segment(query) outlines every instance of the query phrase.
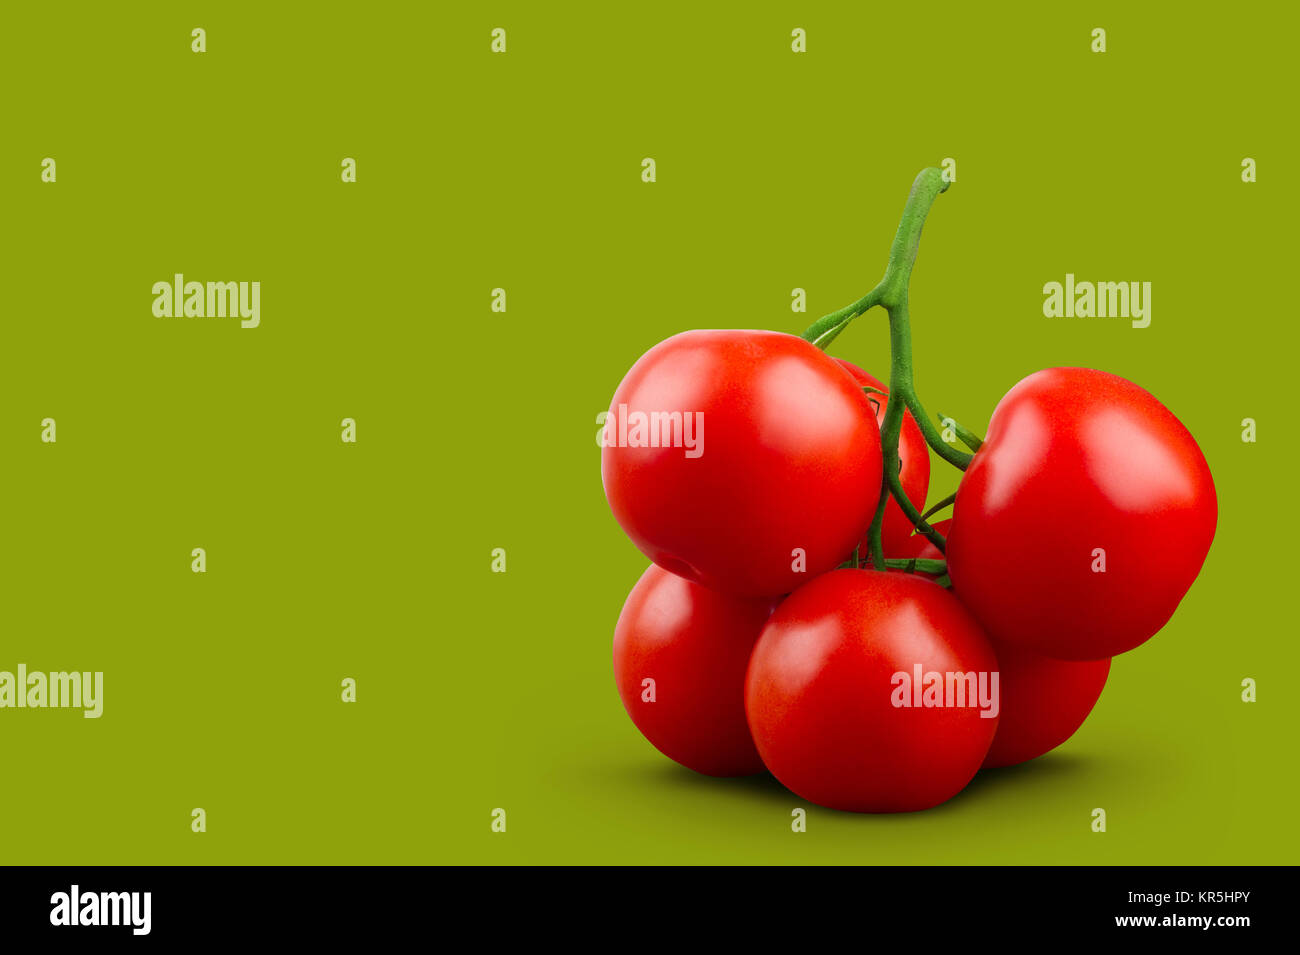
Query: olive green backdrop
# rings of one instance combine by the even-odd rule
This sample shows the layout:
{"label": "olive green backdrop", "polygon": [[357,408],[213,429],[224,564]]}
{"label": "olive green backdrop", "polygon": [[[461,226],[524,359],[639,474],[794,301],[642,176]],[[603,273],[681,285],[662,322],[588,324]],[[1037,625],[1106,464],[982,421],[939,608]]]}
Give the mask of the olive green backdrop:
{"label": "olive green backdrop", "polygon": [[[1203,863],[1295,861],[1295,614],[1289,555],[1294,351],[1293,15],[1238,5],[1143,10],[1124,3],[916,6],[873,4],[272,4],[149,2],[83,10],[7,4],[0,27],[0,276],[1,668],[104,670],[105,715],[96,722],[69,710],[0,710],[0,863],[462,862]],[[912,292],[918,388],[925,401],[981,431],[1001,393],[1035,368],[1068,363],[1112,370],[1153,390],[1195,433],[1215,473],[1222,516],[1205,569],[1165,632],[1117,662],[1094,716],[1066,747],[1028,766],[983,774],[951,803],[920,815],[855,817],[810,806],[769,779],[710,781],[666,761],[639,736],[619,705],[609,664],[613,621],[646,562],[615,526],[600,489],[595,417],[634,358],[663,337],[691,327],[801,328],[875,283],[913,176],[951,156],[958,176],[928,221]],[[1153,324],[1044,318],[1042,286],[1070,272],[1082,279],[1153,282]],[[153,317],[151,285],[179,271],[191,279],[262,282],[262,323]],[[831,349],[882,375],[888,342],[881,312],[858,321]],[[935,460],[932,501],[956,487],[956,472]],[[190,572],[192,548],[207,548],[207,574]],[[790,311],[792,288],[807,289],[808,314]],[[58,420],[57,444],[39,441],[44,417]],[[1258,160],[1258,183],[1241,182],[1242,158]],[[507,29],[507,53],[490,52],[492,28]],[[1092,28],[1107,29],[1107,53],[1090,52]],[[340,441],[342,418],[356,418],[358,443]],[[789,828],[795,806],[809,809],[807,833]],[[207,53],[190,52],[192,28],[207,30]],[[1108,832],[1089,830],[1094,807],[1108,810]],[[357,159],[358,182],[341,182],[342,158]],[[1258,420],[1258,443],[1240,440],[1244,417]],[[1258,703],[1240,701],[1245,677],[1258,680]],[[792,29],[807,30],[807,54],[790,51]],[[358,702],[340,702],[340,682],[357,680]],[[657,183],[641,182],[642,158],[657,160]],[[43,158],[57,160],[57,182],[40,182]],[[490,311],[492,289],[507,290],[507,312]],[[507,549],[507,573],[490,572],[496,547]],[[494,808],[507,810],[507,832],[490,831]],[[191,832],[193,808],[207,811],[207,832]]]}

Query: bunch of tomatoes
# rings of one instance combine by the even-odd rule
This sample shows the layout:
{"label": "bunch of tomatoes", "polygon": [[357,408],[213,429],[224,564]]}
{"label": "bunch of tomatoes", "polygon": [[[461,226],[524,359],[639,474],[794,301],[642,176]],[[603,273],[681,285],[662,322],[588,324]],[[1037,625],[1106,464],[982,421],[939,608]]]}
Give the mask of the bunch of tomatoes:
{"label": "bunch of tomatoes", "polygon": [[[865,298],[818,321],[801,336],[769,331],[695,330],[664,340],[639,358],[618,387],[604,425],[601,478],[619,526],[653,562],[629,594],[615,629],[613,660],[618,693],[637,728],[666,756],[702,774],[732,776],[769,771],[791,791],[824,807],[863,812],[913,811],[938,805],[960,792],[981,768],[1024,763],[1060,745],[1078,729],[1100,696],[1114,656],[1139,646],[1164,626],[1199,572],[1215,533],[1218,503],[1207,462],[1187,428],[1149,392],[1119,376],[1083,368],[1047,368],[1020,381],[998,402],[982,439],[950,420],[946,429],[966,446],[958,449],[926,415],[913,386],[907,289],[925,215],[947,184],[938,169],[926,169],[913,185],[883,280]],[[888,384],[824,350],[850,320],[878,305],[890,315],[891,359]],[[955,495],[925,511],[932,452],[964,471]],[[931,523],[928,517],[951,505],[952,518]]]}

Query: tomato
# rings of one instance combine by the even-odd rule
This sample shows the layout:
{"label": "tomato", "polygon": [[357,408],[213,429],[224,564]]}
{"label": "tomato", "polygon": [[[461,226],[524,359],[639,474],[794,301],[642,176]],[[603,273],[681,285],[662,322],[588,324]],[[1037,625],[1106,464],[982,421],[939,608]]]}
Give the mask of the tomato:
{"label": "tomato", "polygon": [[[1056,660],[1016,645],[989,639],[998,661],[1000,707],[997,731],[983,764],[985,768],[1007,766],[1031,760],[1059,746],[1075,733],[1094,707],[1106,682],[1110,667],[1110,659],[1079,661]],[[943,559],[943,554],[924,535],[914,534],[902,548],[897,547],[889,553],[890,557],[929,559]],[[931,525],[941,534],[948,536],[953,521],[943,520]]]}
{"label": "tomato", "polygon": [[714,589],[742,596],[779,596],[842,561],[868,528],[878,499],[882,468],[879,432],[868,398],[833,359],[803,339],[777,332],[714,330],[684,332],[656,345],[638,360],[615,391],[602,436],[602,478],[609,504],[622,529],[648,557],[664,569]]}
{"label": "tomato", "polygon": [[[746,679],[745,706],[754,740],[765,764],[782,783],[802,797],[826,807],[863,812],[915,811],[937,805],[959,792],[981,766],[996,730],[996,657],[977,622],[948,590],[914,575],[845,569],[825,574],[797,590],[775,609],[755,647]],[[924,693],[931,674],[940,674],[940,692]],[[989,706],[979,706],[981,686]],[[970,674],[969,683],[955,674]]]}
{"label": "tomato", "polygon": [[1082,724],[1099,698],[1110,670],[1110,660],[1070,661],[1052,659],[1014,645],[994,642],[994,649],[999,663],[1001,708],[998,728],[983,765],[987,768],[1012,765],[1036,758],[1065,742]]}
{"label": "tomato", "polygon": [[1101,659],[1132,649],[1147,640],[1167,622],[1201,568],[1216,530],[1217,502],[1211,473],[1198,445],[1178,419],[1148,392],[1119,376],[1089,369],[1057,368],[1036,372],[1013,387],[995,408],[986,438],[959,483],[946,555],[954,590],[995,640],[1015,643],[1049,656],[1072,660]]}
{"label": "tomato", "polygon": [[715,776],[738,776],[761,772],[764,768],[750,735],[744,711],[744,677],[752,649],[772,607],[772,602],[746,600],[722,595],[651,565],[628,596],[615,628],[613,661],[616,683],[625,708],[642,734],[664,755],[698,772]]}
{"label": "tomato", "polygon": [[[905,495],[919,511],[924,509],[930,474],[930,457],[925,438],[910,411],[905,411],[899,440],[900,480]],[[904,547],[913,530],[913,526],[892,496],[887,504],[882,529],[882,541],[886,554],[892,556],[899,548]],[[888,391],[884,384],[857,366],[843,359],[836,359],[854,378],[861,385],[866,385],[881,391]],[[878,424],[883,424],[889,398],[868,394],[868,400],[872,404]],[[869,540],[864,536],[859,545],[861,556],[869,553]]]}

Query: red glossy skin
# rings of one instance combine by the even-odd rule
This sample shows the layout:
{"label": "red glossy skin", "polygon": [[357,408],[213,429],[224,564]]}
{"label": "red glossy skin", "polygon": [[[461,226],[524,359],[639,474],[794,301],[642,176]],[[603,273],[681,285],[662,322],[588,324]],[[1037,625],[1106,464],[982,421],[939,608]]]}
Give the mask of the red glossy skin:
{"label": "red glossy skin", "polygon": [[[1036,758],[1059,746],[1075,733],[1094,707],[1106,682],[1110,667],[1110,659],[1083,661],[1056,660],[1009,643],[991,641],[999,663],[1000,679],[1000,713],[997,732],[983,764],[984,768],[1014,765]],[[942,559],[943,555],[924,535],[917,534],[889,555],[907,558]],[[931,525],[942,535],[949,536],[952,523],[951,518]]]}
{"label": "red glossy skin", "polygon": [[[1198,445],[1178,419],[1145,390],[1118,376],[1094,370],[1059,368],[1036,372],[1013,387],[995,408],[986,439],[959,483],[946,556],[955,591],[996,641],[1011,642],[1055,658],[1077,660],[1106,658],[1136,647],[1156,633],[1169,619],[1202,566],[1216,528],[1217,504],[1212,476]],[[1106,572],[1093,573],[1095,548],[1105,549]]]}
{"label": "red glossy skin", "polygon": [[994,648],[999,662],[1001,710],[997,732],[983,765],[988,768],[1018,764],[1038,757],[1062,744],[1074,734],[1092,710],[1104,687],[1110,668],[1111,660],[1066,661],[1049,658],[1011,644],[995,643]]}
{"label": "red glossy skin", "polygon": [[[930,460],[929,449],[921,431],[910,411],[905,411],[899,441],[900,479],[905,495],[918,510],[924,509],[930,475]],[[898,548],[905,546],[914,528],[892,496],[887,504],[882,529],[882,543],[887,555],[893,554]],[[889,391],[883,383],[859,367],[843,359],[836,359],[854,378],[861,385],[867,385],[882,391]],[[877,395],[867,395],[873,406],[878,425],[883,425],[889,398]],[[869,541],[865,534],[859,545],[861,554],[869,553]]]}
{"label": "red glossy skin", "polygon": [[[635,725],[658,750],[679,763],[701,773],[716,776],[738,776],[762,772],[764,767],[750,736],[744,712],[744,679],[752,648],[771,610],[772,601],[747,601],[722,595],[651,565],[629,594],[616,626],[613,648],[614,675],[621,699]],[[654,680],[655,701],[643,700],[646,678]]]}
{"label": "red glossy skin", "polygon": [[[993,643],[1000,673],[1000,713],[997,731],[982,768],[1010,766],[1034,759],[1061,745],[1077,731],[1094,707],[1104,687],[1110,668],[1110,659],[1083,661],[1056,660],[1008,643]],[[890,550],[889,556],[898,558],[943,559],[943,554],[924,535],[916,534]],[[952,523],[951,519],[932,523],[932,527],[947,537]],[[916,572],[918,576],[934,579],[935,575]],[[892,568],[891,573],[906,572]]]}
{"label": "red glossy skin", "polygon": [[[638,360],[619,386],[611,403],[611,417],[625,404],[629,412],[702,412],[704,424],[702,454],[690,459],[680,447],[611,447],[610,418],[606,423],[601,472],[607,497],[618,523],[642,552],[663,568],[711,588],[740,596],[780,596],[842,561],[870,525],[882,472],[879,431],[866,396],[832,358],[801,338],[777,332],[716,330],[684,332],[656,345]],[[803,550],[804,562],[798,565],[794,549]]]}
{"label": "red glossy skin", "polygon": [[918,662],[926,672],[996,672],[997,661],[977,622],[953,596],[937,584],[912,575],[845,569],[815,579],[783,601],[770,618],[755,648],[746,679],[746,711],[754,740],[767,767],[783,784],[802,797],[825,807],[860,812],[920,811],[946,801],[962,789],[981,766],[999,719],[982,717],[977,707],[900,707],[893,705],[895,672],[911,673]]}

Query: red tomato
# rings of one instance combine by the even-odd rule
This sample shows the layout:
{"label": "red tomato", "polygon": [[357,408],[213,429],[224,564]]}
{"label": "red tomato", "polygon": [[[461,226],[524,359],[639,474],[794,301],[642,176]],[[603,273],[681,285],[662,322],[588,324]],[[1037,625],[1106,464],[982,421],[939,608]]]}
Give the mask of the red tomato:
{"label": "red tomato", "polygon": [[[781,782],[803,798],[830,808],[864,812],[913,811],[937,805],[959,792],[979,769],[996,731],[996,658],[980,627],[954,596],[933,582],[910,575],[847,569],[824,574],[793,593],[773,613],[756,645],[746,679],[745,705],[752,735],[765,764]],[[924,692],[931,673],[940,674],[940,692]],[[975,687],[967,698],[967,682],[956,674],[970,674]],[[981,682],[990,707],[978,706]]]}
{"label": "red tomato", "polygon": [[752,648],[771,610],[772,601],[749,601],[719,594],[651,565],[629,594],[616,625],[613,649],[615,679],[622,701],[636,726],[655,747],[670,758],[698,772],[715,776],[738,776],[761,772],[764,768],[750,736],[744,709],[744,678]]}
{"label": "red tomato", "polygon": [[946,556],[954,589],[995,640],[1013,642],[1052,657],[1077,660],[1106,658],[1138,646],[1164,626],[1199,572],[1215,532],[1218,505],[1211,473],[1194,439],[1174,415],[1146,391],[1121,377],[1089,369],[1057,368],[1036,372],[1013,387],[994,410],[987,437],[960,482]]}
{"label": "red tomato", "polygon": [[[983,764],[985,768],[1013,765],[1033,759],[1059,746],[1077,731],[1093,708],[1105,684],[1110,668],[1110,659],[1083,661],[1056,660],[1012,644],[990,640],[999,664],[1000,711],[997,732]],[[888,556],[925,559],[943,559],[943,554],[921,534],[915,534],[902,549],[896,549]],[[950,533],[952,520],[934,522],[933,527],[946,537]]]}
{"label": "red tomato", "polygon": [[[799,337],[775,332],[714,330],[685,332],[658,344],[639,359],[616,390],[603,434],[602,479],[615,518],[634,543],[659,566],[710,588],[742,596],[779,596],[842,561],[869,526],[879,492],[882,468],[879,432],[868,398],[832,358]],[[658,424],[637,431],[636,422],[650,419]],[[678,412],[680,428],[665,416]]]}
{"label": "red tomato", "polygon": [[[900,479],[905,495],[919,511],[924,509],[930,474],[929,448],[921,431],[910,411],[905,411],[899,441]],[[882,531],[882,541],[886,554],[891,556],[906,543],[914,528],[893,497],[887,502]],[[835,359],[860,383],[887,392],[886,386],[861,368],[843,359]],[[873,406],[878,424],[883,424],[889,398],[869,394],[868,399]],[[860,555],[869,554],[869,541],[865,535],[860,542]]]}
{"label": "red tomato", "polygon": [[997,731],[983,765],[987,768],[1013,765],[1036,758],[1065,742],[1082,724],[1100,696],[1110,669],[1111,660],[1071,661],[1055,660],[1008,643],[994,643],[999,664],[1001,709]]}

